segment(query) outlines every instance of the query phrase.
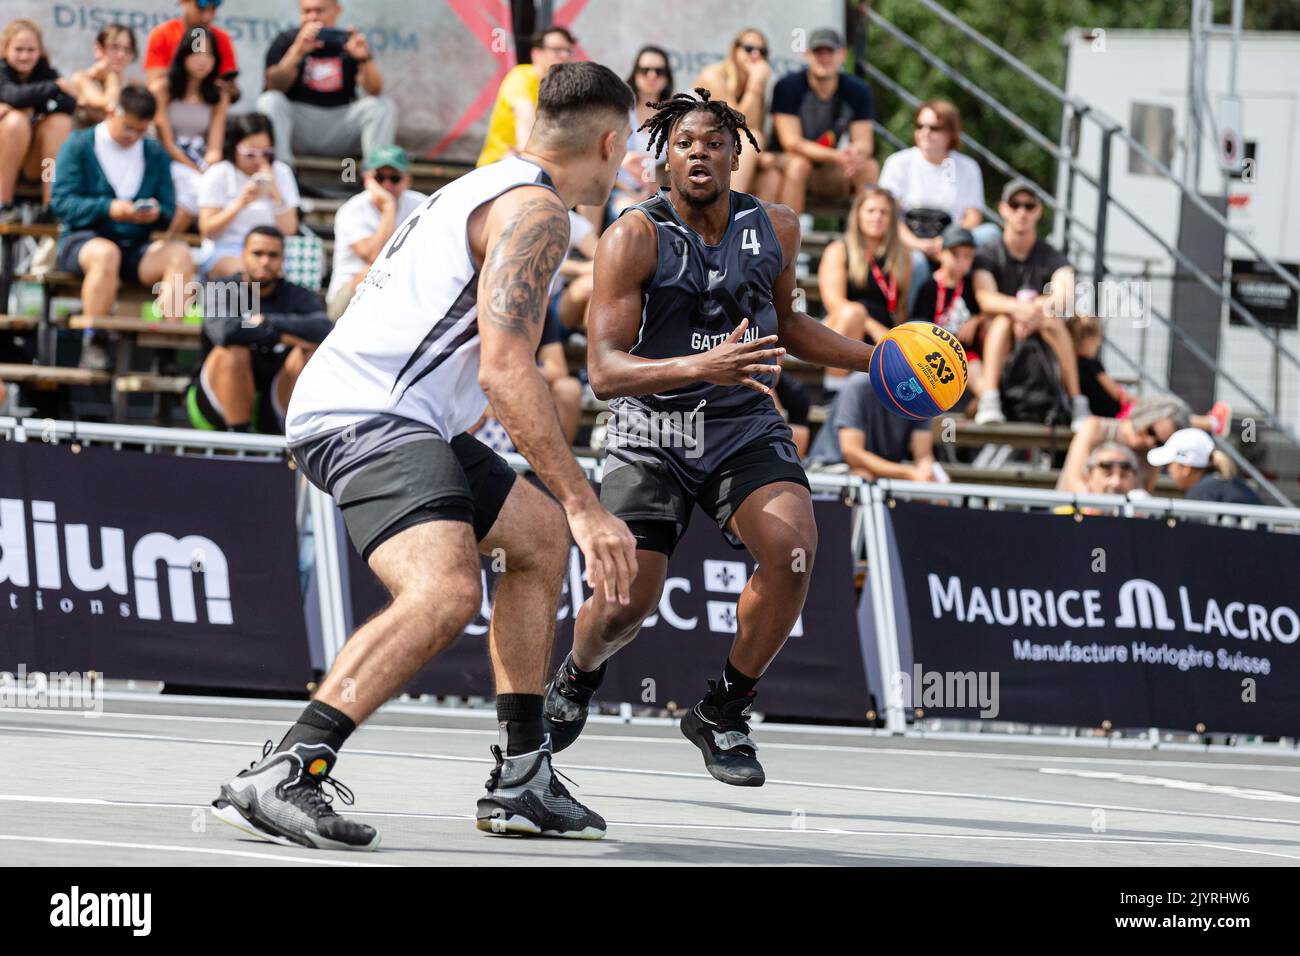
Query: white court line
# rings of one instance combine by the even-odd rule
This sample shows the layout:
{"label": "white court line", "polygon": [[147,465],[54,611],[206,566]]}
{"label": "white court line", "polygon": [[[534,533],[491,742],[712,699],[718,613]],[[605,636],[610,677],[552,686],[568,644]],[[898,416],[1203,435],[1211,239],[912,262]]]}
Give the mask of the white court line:
{"label": "white court line", "polygon": [[[765,784],[808,788],[908,796],[980,800],[1044,806],[1095,809],[1253,823],[1265,823],[1292,826],[1300,825],[1300,819],[1266,818],[1204,812],[1137,807],[1087,802],[1078,802],[963,792],[930,791],[768,778]],[[208,738],[194,738],[115,731],[82,731],[66,729],[27,727],[28,732],[70,736],[106,737],[120,739],[135,739],[179,743],[199,743],[249,748],[255,745],[244,741]],[[482,765],[488,762],[481,758],[454,755],[351,748],[347,749],[349,755],[465,763]],[[707,773],[618,767],[565,763],[569,769],[606,773],[711,780]]]}
{"label": "white court line", "polygon": [[[1143,758],[1016,754],[993,751],[962,751],[814,744],[795,744],[764,741],[761,749],[844,753],[880,756],[940,757],[1030,762],[1045,761],[1090,764],[1116,764],[1186,769],[1263,771],[1300,773],[1300,765],[1252,764],[1231,762],[1156,760]],[[104,712],[103,717],[146,720],[261,725],[285,728],[290,721],[271,719]],[[405,733],[479,736],[497,738],[500,732],[495,729],[447,728],[373,724],[366,723],[358,731],[383,731]],[[649,736],[594,734],[585,739],[591,740],[681,745],[680,736]],[[37,708],[4,708],[0,713],[18,712],[44,715],[51,713]],[[1052,746],[1054,741],[1044,740],[1039,746]],[[23,723],[15,723],[8,726],[23,728]],[[764,729],[762,724],[755,724],[755,731]],[[67,717],[77,712],[64,712]]]}
{"label": "white court line", "polygon": [[0,834],[0,840],[6,841],[101,847],[124,849],[134,849],[230,856],[271,861],[347,867],[391,867],[401,865],[393,863],[372,863],[292,856],[246,851],[184,846],[180,845],[136,843],[79,839]]}
{"label": "white court line", "polygon": [[[1008,834],[971,834],[876,830],[810,826],[801,828],[745,825],[674,823],[612,820],[607,820],[608,826],[635,829],[682,830],[790,835],[806,834],[873,837],[879,838],[960,840],[983,842],[1054,843],[1138,846],[1161,846],[1209,849],[1267,856],[1300,861],[1300,856],[1270,851],[1183,840],[1144,840],[1115,837],[1054,837]],[[0,794],[0,801],[106,806],[125,809],[202,809],[191,805],[108,800],[93,798],[70,798]],[[349,816],[467,822],[475,819],[469,815],[351,810]],[[51,842],[84,843],[95,845],[186,850],[193,848],[143,844],[100,844],[96,841],[67,840],[40,838],[6,837],[0,834],[0,839],[45,839]],[[240,851],[192,850],[196,852],[222,853],[280,860],[299,859]],[[388,865],[314,860],[341,865],[375,866]]]}

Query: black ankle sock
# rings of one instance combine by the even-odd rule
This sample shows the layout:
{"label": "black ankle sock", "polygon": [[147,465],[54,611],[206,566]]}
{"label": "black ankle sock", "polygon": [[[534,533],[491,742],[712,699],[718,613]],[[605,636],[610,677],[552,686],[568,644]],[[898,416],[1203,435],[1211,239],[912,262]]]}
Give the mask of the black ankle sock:
{"label": "black ankle sock", "polygon": [[533,752],[541,747],[544,737],[543,720],[543,697],[539,694],[502,694],[497,697],[496,706],[499,724],[501,745],[507,757]]}
{"label": "black ankle sock", "polygon": [[569,678],[573,681],[593,690],[599,688],[604,676],[608,661],[603,662],[599,667],[592,671],[583,671],[575,664],[571,653],[565,662]]}
{"label": "black ankle sock", "polygon": [[740,672],[728,658],[724,666],[722,681],[716,685],[712,695],[714,703],[720,706],[730,702],[754,696],[759,678],[752,678]]}
{"label": "black ankle sock", "polygon": [[356,727],[355,723],[345,714],[329,705],[319,701],[310,701],[295,725],[291,728],[276,748],[276,753],[287,750],[297,743],[324,744],[337,752]]}

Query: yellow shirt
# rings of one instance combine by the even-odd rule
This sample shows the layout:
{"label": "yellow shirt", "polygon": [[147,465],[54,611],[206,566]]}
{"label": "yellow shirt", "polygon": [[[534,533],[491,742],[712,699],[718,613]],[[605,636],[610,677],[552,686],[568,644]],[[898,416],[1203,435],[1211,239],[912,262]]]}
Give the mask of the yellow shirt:
{"label": "yellow shirt", "polygon": [[526,63],[517,65],[508,72],[502,82],[490,117],[488,133],[481,153],[476,165],[481,166],[497,161],[507,156],[510,147],[521,148],[524,144],[516,143],[515,114],[512,103],[525,98],[535,106],[538,102],[540,79],[534,66]]}

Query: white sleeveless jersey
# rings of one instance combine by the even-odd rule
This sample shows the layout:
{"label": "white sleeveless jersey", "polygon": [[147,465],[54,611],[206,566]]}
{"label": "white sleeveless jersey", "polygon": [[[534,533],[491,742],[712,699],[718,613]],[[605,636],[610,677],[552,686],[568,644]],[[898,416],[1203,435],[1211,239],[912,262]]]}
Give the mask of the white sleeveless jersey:
{"label": "white sleeveless jersey", "polygon": [[471,171],[437,191],[402,222],[377,257],[342,317],[313,355],[296,383],[286,418],[286,438],[293,445],[384,413],[426,423],[448,441],[475,424],[488,404],[478,382],[480,347],[477,322],[478,269],[472,257],[467,232],[468,218],[480,205],[520,185],[554,186],[541,166],[514,156]]}

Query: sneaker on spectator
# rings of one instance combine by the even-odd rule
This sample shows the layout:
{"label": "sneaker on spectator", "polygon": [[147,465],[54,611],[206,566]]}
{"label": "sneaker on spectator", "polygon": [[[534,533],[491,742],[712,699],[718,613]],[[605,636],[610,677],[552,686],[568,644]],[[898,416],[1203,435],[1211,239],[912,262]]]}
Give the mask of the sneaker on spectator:
{"label": "sneaker on spectator", "polygon": [[1088,418],[1092,416],[1089,400],[1085,395],[1080,394],[1073,397],[1072,402],[1072,410],[1071,431],[1076,432],[1080,430]]}
{"label": "sneaker on spectator", "polygon": [[22,211],[20,207],[13,203],[0,203],[0,224],[10,224],[20,222],[22,218]]}
{"label": "sneaker on spectator", "polygon": [[107,349],[101,342],[87,336],[83,341],[78,367],[82,369],[106,371],[112,368],[112,362]]}
{"label": "sneaker on spectator", "polygon": [[1217,401],[1208,412],[1209,417],[1214,419],[1215,425],[1213,432],[1216,436],[1226,436],[1231,424],[1231,406],[1225,401]]}
{"label": "sneaker on spectator", "polygon": [[996,388],[982,393],[979,398],[979,402],[975,418],[975,423],[981,425],[1006,423],[1006,419],[1001,406],[1000,393]]}

